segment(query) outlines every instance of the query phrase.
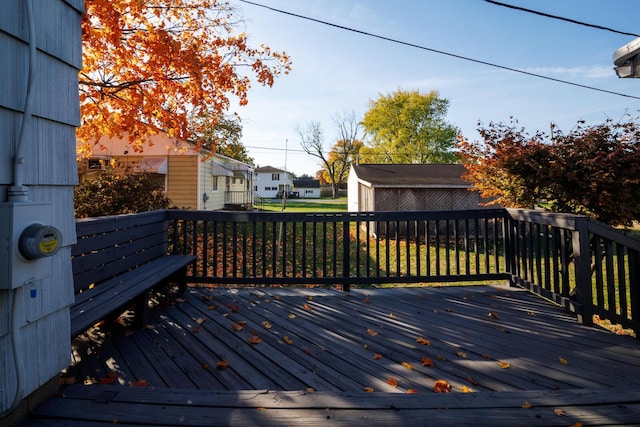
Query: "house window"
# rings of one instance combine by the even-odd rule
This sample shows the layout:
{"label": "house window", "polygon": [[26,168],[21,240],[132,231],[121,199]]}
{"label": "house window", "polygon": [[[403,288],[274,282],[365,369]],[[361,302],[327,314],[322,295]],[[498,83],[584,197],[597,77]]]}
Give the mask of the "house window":
{"label": "house window", "polygon": [[218,189],[218,178],[217,176],[213,176],[212,183],[212,189],[213,191],[217,191]]}
{"label": "house window", "polygon": [[279,173],[273,173],[272,176],[272,181],[279,181],[280,179]]}
{"label": "house window", "polygon": [[312,194],[313,192],[313,190],[311,190],[307,189],[306,191],[305,189],[305,194]]}
{"label": "house window", "polygon": [[258,186],[254,186],[254,191],[257,192],[258,190]]}

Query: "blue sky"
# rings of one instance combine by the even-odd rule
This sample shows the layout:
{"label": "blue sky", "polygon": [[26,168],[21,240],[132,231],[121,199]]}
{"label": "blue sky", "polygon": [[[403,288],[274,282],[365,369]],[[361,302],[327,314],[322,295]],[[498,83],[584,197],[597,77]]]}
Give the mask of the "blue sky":
{"label": "blue sky", "polygon": [[[298,175],[315,173],[320,167],[318,159],[302,152],[296,127],[304,128],[312,121],[320,121],[323,130],[325,146],[328,151],[336,140],[336,130],[331,116],[353,111],[359,119],[367,111],[370,101],[399,89],[426,92],[436,90],[451,102],[447,120],[458,127],[466,138],[478,140],[477,123],[508,122],[512,116],[529,132],[547,131],[552,121],[566,133],[580,120],[596,125],[609,118],[617,120],[627,113],[636,118],[640,110],[640,100],[581,88],[520,74],[350,32],[233,0],[244,18],[244,28],[254,45],[262,43],[291,55],[294,67],[289,75],[278,78],[272,88],[254,86],[250,93],[248,106],[235,108],[243,122],[243,142],[258,165],[285,168]],[[619,79],[613,70],[612,54],[615,50],[633,40],[632,36],[591,28],[502,7],[479,0],[254,0],[258,3],[316,19],[437,50],[606,90],[640,97],[640,79]],[[639,35],[640,0],[500,0],[506,3]]]}

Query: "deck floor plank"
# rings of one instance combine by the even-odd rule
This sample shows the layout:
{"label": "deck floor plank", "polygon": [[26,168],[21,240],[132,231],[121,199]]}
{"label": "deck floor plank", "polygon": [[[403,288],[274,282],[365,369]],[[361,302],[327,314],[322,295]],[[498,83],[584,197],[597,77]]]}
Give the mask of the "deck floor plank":
{"label": "deck floor plank", "polygon": [[[216,288],[190,287],[182,299],[168,295],[168,303],[149,309],[149,328],[129,331],[118,323],[85,338],[76,363],[77,384],[62,389],[64,398],[53,397],[35,409],[25,426],[49,425],[106,425],[116,421],[121,425],[388,425],[573,425],[638,425],[640,420],[640,341],[578,324],[570,313],[528,292],[502,286],[470,286],[425,288],[355,289],[348,293],[322,288]],[[80,385],[88,378],[98,379],[112,371],[119,379],[111,385]],[[432,387],[436,379],[445,379],[452,385],[452,394],[435,394]],[[127,387],[135,380],[145,378],[151,387]],[[229,369],[217,370],[214,364],[222,359],[230,363]],[[251,346],[246,340],[255,334],[263,341]],[[422,366],[421,358],[431,357],[435,367]],[[390,375],[398,380],[397,388],[386,382]],[[430,340],[431,345],[420,345],[417,336]],[[236,331],[231,326],[242,322],[244,328]],[[508,370],[501,367],[499,361],[510,363]],[[373,387],[374,393],[365,393],[363,387]],[[413,388],[418,394],[406,393]]]}

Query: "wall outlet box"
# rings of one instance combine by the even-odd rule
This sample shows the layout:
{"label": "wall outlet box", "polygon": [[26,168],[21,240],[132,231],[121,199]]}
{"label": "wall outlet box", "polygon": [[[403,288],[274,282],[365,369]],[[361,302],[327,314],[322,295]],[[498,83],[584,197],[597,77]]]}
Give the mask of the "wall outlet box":
{"label": "wall outlet box", "polygon": [[7,203],[0,203],[0,289],[13,289],[50,275],[51,267],[51,258],[45,258],[29,261],[20,254],[18,247],[19,238],[22,232],[30,225],[39,223],[44,224],[50,224],[52,216],[52,204],[48,202],[11,202]]}

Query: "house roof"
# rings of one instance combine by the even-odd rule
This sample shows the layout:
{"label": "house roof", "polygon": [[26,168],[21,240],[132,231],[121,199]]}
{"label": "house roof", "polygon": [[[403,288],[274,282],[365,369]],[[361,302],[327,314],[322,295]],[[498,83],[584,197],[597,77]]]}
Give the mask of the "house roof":
{"label": "house roof", "polygon": [[357,165],[353,165],[353,170],[360,181],[367,182],[376,187],[450,187],[465,188],[470,187],[470,183],[462,178],[465,171],[464,166],[459,164],[361,164]]}
{"label": "house roof", "polygon": [[265,166],[263,167],[258,167],[254,169],[255,173],[286,173],[286,171],[270,166]]}
{"label": "house roof", "polygon": [[295,188],[320,188],[320,181],[315,179],[297,179],[292,181]]}

